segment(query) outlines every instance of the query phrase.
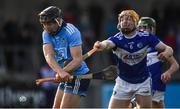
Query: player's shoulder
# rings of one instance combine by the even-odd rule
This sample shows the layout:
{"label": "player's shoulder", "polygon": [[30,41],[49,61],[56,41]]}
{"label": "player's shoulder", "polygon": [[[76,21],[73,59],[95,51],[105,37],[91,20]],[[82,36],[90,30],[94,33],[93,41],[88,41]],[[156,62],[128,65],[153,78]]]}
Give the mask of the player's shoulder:
{"label": "player's shoulder", "polygon": [[49,36],[49,33],[48,32],[44,30],[42,33],[42,36],[45,37]]}
{"label": "player's shoulder", "polygon": [[79,32],[79,31],[73,24],[69,23],[68,22],[64,28],[67,34],[70,35],[74,34],[74,33]]}
{"label": "player's shoulder", "polygon": [[123,36],[122,32],[117,32],[119,33],[116,33],[113,37]]}
{"label": "player's shoulder", "polygon": [[119,32],[114,35],[109,38],[113,38],[121,40],[123,39],[123,34],[120,32]]}

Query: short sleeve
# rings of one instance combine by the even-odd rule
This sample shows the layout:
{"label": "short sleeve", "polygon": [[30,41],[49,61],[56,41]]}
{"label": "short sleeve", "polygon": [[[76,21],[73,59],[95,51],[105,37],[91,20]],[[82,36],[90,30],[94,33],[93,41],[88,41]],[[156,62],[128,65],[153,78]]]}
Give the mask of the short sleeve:
{"label": "short sleeve", "polygon": [[50,37],[48,33],[44,31],[42,34],[43,44],[51,43],[51,41]]}
{"label": "short sleeve", "polygon": [[119,41],[119,39],[122,39],[122,35],[119,34],[121,33],[117,33],[117,34],[108,38],[108,40],[112,41],[116,46],[118,45]]}
{"label": "short sleeve", "polygon": [[74,32],[72,35],[70,35],[68,39],[69,45],[70,47],[77,46],[82,44],[81,35],[79,31]]}
{"label": "short sleeve", "polygon": [[160,40],[156,37],[158,36],[155,36],[151,34],[150,34],[148,38],[149,44],[150,42],[151,47],[155,48],[160,42]]}

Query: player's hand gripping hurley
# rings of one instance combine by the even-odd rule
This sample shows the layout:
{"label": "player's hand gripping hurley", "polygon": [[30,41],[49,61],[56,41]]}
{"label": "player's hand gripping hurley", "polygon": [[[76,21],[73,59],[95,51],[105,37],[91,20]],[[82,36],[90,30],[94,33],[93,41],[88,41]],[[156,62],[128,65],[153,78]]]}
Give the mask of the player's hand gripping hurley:
{"label": "player's hand gripping hurley", "polygon": [[[60,82],[62,81],[58,81],[55,77],[49,77],[47,78],[37,79],[36,82],[37,85],[42,84],[44,82],[52,81],[53,82]],[[83,55],[83,60],[87,59],[89,57],[97,51],[97,49],[95,48],[91,49],[90,51]],[[65,65],[69,64],[67,63],[69,62],[65,62]],[[73,79],[73,76],[72,77]]]}
{"label": "player's hand gripping hurley", "polygon": [[[72,77],[72,78],[87,79],[93,79],[108,80],[115,80],[117,78],[118,74],[118,70],[117,66],[111,65],[102,70],[98,72],[86,74],[85,75],[73,76]],[[48,77],[50,78],[45,78],[36,80],[36,84],[39,85],[45,82],[55,82],[57,83],[62,82],[55,79],[57,78],[53,77]]]}

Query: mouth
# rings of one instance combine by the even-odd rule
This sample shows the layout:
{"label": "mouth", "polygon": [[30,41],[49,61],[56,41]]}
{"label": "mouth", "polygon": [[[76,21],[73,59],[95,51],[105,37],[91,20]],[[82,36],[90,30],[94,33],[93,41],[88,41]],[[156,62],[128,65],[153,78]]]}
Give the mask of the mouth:
{"label": "mouth", "polygon": [[126,24],[122,25],[122,28],[129,28],[130,26],[130,24]]}
{"label": "mouth", "polygon": [[47,30],[47,32],[51,35],[55,35],[57,33],[55,31],[51,31]]}
{"label": "mouth", "polygon": [[121,32],[124,34],[129,34],[135,29],[125,28],[121,28]]}

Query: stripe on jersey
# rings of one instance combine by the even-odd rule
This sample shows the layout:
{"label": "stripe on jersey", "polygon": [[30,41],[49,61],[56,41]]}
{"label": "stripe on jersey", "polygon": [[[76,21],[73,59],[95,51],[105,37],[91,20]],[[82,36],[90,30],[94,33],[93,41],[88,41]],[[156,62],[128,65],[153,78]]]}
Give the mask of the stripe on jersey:
{"label": "stripe on jersey", "polygon": [[136,52],[132,53],[129,52],[123,49],[119,48],[118,48],[114,51],[112,52],[118,56],[118,58],[119,58],[125,63],[129,65],[134,65],[139,63],[145,58],[147,54],[147,50],[149,46],[145,46],[145,47]]}
{"label": "stripe on jersey", "polygon": [[75,31],[69,24],[68,26],[67,24],[66,29],[71,36]]}
{"label": "stripe on jersey", "polygon": [[151,52],[153,53],[148,53],[147,56],[147,66],[149,66],[158,62],[160,62],[160,61],[157,56],[158,52]]}

